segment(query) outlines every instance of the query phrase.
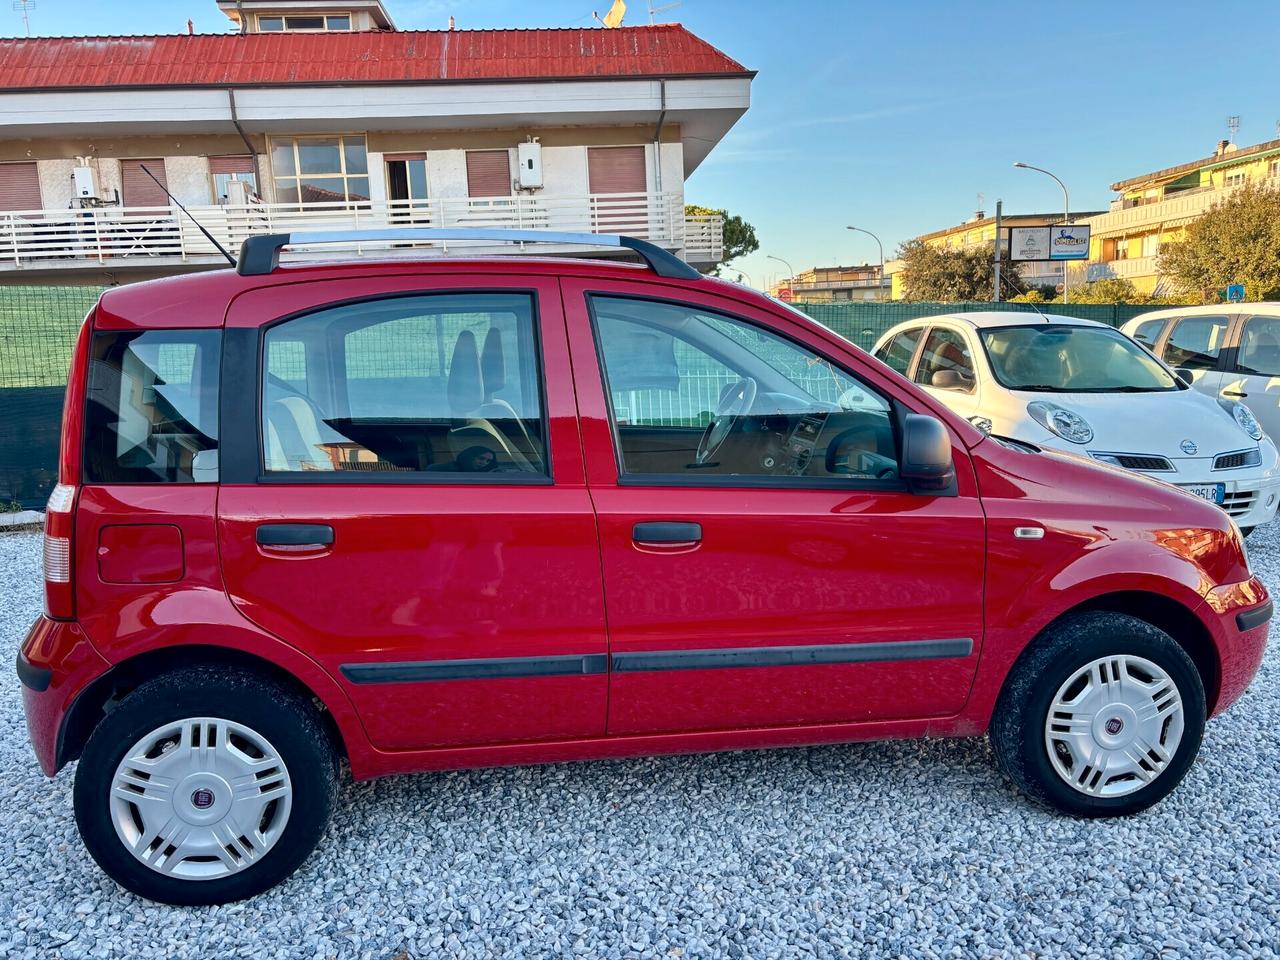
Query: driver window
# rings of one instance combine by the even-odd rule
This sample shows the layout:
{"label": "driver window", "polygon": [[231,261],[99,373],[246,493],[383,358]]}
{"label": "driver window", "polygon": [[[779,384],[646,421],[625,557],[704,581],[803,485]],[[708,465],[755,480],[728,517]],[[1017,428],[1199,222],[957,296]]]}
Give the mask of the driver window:
{"label": "driver window", "polygon": [[595,296],[592,309],[623,473],[682,479],[745,478],[837,478],[881,486],[897,484],[897,452],[891,407],[887,400],[826,359],[797,344],[751,324],[692,306]]}
{"label": "driver window", "polygon": [[975,383],[972,359],[967,343],[960,334],[950,329],[935,327],[930,331],[916,373],[915,382],[922,385],[963,392],[972,392]]}

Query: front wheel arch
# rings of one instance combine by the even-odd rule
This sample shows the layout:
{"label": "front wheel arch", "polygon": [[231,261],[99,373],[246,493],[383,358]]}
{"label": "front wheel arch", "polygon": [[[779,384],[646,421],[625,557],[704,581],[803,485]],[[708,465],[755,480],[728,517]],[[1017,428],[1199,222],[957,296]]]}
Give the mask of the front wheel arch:
{"label": "front wheel arch", "polygon": [[219,667],[248,670],[295,692],[315,705],[335,754],[344,759],[348,758],[346,742],[333,715],[321,697],[293,674],[271,661],[235,648],[212,645],[185,645],[159,648],[141,653],[117,664],[97,678],[78,694],[64,717],[59,730],[55,759],[55,771],[78,758],[92,733],[117,701],[142,684],[165,674],[200,666]]}

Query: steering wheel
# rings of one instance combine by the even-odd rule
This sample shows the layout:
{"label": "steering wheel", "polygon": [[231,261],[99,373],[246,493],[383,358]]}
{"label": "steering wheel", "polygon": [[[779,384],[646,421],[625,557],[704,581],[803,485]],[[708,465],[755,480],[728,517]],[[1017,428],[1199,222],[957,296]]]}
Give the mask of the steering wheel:
{"label": "steering wheel", "polygon": [[736,427],[741,418],[749,413],[754,404],[758,389],[757,380],[745,376],[722,392],[715,414],[705,429],[699,441],[695,463],[702,464],[708,462],[718,451],[724,442]]}

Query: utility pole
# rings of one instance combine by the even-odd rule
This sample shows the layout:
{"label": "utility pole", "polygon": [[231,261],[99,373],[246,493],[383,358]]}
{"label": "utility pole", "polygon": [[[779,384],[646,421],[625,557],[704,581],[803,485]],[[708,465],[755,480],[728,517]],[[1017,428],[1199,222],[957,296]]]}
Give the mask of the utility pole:
{"label": "utility pole", "polygon": [[994,271],[994,284],[992,300],[995,304],[1001,302],[1001,249],[1002,215],[1002,200],[997,199],[995,209]]}

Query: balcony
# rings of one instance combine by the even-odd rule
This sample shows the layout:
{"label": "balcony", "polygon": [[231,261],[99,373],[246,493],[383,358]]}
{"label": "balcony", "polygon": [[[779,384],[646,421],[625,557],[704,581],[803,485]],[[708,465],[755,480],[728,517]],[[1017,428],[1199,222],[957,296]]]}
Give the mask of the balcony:
{"label": "balcony", "polygon": [[1149,256],[1104,262],[1080,264],[1072,264],[1072,281],[1083,280],[1090,282],[1103,279],[1130,279],[1157,275],[1159,271],[1159,257]]}
{"label": "balcony", "polygon": [[[564,232],[631,235],[680,253],[695,266],[712,267],[723,254],[723,225],[720,217],[686,217],[680,193],[575,196],[520,196],[350,203],[220,205],[187,207],[193,217],[229,250],[236,251],[245,238],[258,234],[405,227],[538,229]],[[82,209],[18,211],[0,213],[0,272],[25,270],[130,269],[174,270],[225,262],[194,222],[175,207],[104,207]],[[423,248],[460,248],[474,254],[512,251],[511,246],[466,242],[443,244],[366,244],[354,247],[354,255],[420,256]],[[582,253],[588,247],[542,244],[528,248],[528,253]],[[334,256],[330,247],[311,256]],[[304,259],[309,255],[305,248],[295,255]]]}
{"label": "balcony", "polygon": [[[1094,237],[1120,234],[1137,234],[1161,227],[1177,226],[1195,219],[1240,187],[1233,186],[1221,189],[1195,188],[1175,193],[1167,199],[1122,208],[1088,219]],[[1280,186],[1280,177],[1250,182],[1257,185],[1272,187]]]}

